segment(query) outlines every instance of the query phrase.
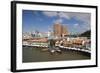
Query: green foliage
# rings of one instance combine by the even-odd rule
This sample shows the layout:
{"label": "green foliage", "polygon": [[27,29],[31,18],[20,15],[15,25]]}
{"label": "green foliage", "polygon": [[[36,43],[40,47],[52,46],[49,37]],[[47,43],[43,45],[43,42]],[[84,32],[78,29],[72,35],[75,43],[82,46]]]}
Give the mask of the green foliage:
{"label": "green foliage", "polygon": [[90,39],[91,35],[91,30],[87,30],[89,31],[86,31],[83,33],[78,36],[85,37],[89,37]]}

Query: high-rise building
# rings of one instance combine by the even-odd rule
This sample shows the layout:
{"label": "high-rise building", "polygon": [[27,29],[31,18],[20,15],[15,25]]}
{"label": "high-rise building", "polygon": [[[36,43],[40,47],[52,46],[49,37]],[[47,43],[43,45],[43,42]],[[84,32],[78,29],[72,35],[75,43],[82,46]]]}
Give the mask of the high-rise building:
{"label": "high-rise building", "polygon": [[54,32],[54,36],[57,37],[61,37],[61,25],[59,23],[55,23],[57,24],[54,24],[53,30]]}
{"label": "high-rise building", "polygon": [[53,32],[55,37],[63,37],[69,34],[67,30],[67,27],[63,25],[59,24],[61,23],[58,23],[54,24],[53,28]]}
{"label": "high-rise building", "polygon": [[62,37],[67,36],[65,35],[69,35],[69,34],[68,30],[66,26],[62,25],[62,30],[61,28],[62,33]]}

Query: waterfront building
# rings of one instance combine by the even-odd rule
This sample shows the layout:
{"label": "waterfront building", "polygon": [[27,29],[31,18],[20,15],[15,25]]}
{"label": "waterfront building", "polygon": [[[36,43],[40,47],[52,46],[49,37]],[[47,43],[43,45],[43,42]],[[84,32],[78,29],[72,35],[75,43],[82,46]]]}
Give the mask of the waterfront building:
{"label": "waterfront building", "polygon": [[53,29],[55,38],[56,37],[61,37],[61,25],[57,23],[55,25],[54,23]]}
{"label": "waterfront building", "polygon": [[23,33],[22,32],[22,37],[23,41],[25,39],[31,39],[32,38],[31,33],[27,32]]}
{"label": "waterfront building", "polygon": [[56,38],[62,37],[66,37],[64,36],[69,35],[68,30],[67,32],[67,27],[63,25],[62,25],[59,23],[55,23],[53,27],[53,33]]}

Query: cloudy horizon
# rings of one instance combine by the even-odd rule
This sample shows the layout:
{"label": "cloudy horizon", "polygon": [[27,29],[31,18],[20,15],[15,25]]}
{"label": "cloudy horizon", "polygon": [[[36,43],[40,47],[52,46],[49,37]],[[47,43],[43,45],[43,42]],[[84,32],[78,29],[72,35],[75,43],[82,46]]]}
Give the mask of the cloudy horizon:
{"label": "cloudy horizon", "polygon": [[27,10],[23,10],[23,20],[22,18],[23,22],[22,20],[23,26],[23,32],[31,32],[35,30],[40,30],[38,31],[45,32],[50,30],[48,29],[52,29],[53,25],[53,24],[57,23],[61,23],[61,24],[66,26],[68,30],[71,34],[76,34],[84,32],[91,29],[90,23],[91,21],[90,22],[91,15],[90,13],[86,13],[72,12],[61,12],[51,11],[53,12],[47,11],[41,11]]}

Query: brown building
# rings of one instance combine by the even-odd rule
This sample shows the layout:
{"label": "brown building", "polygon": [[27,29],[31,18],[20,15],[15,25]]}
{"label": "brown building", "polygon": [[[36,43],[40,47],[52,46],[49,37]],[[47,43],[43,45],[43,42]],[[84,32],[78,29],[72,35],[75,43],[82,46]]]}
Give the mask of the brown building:
{"label": "brown building", "polygon": [[67,36],[65,35],[69,35],[68,31],[66,26],[62,25],[62,30],[61,28],[62,33],[62,37]]}
{"label": "brown building", "polygon": [[63,25],[59,24],[61,23],[58,23],[54,24],[53,28],[53,32],[55,37],[65,37],[63,36],[68,35],[67,27]]}
{"label": "brown building", "polygon": [[61,26],[58,22],[57,24],[54,24],[53,28],[54,36],[57,37],[61,37]]}

